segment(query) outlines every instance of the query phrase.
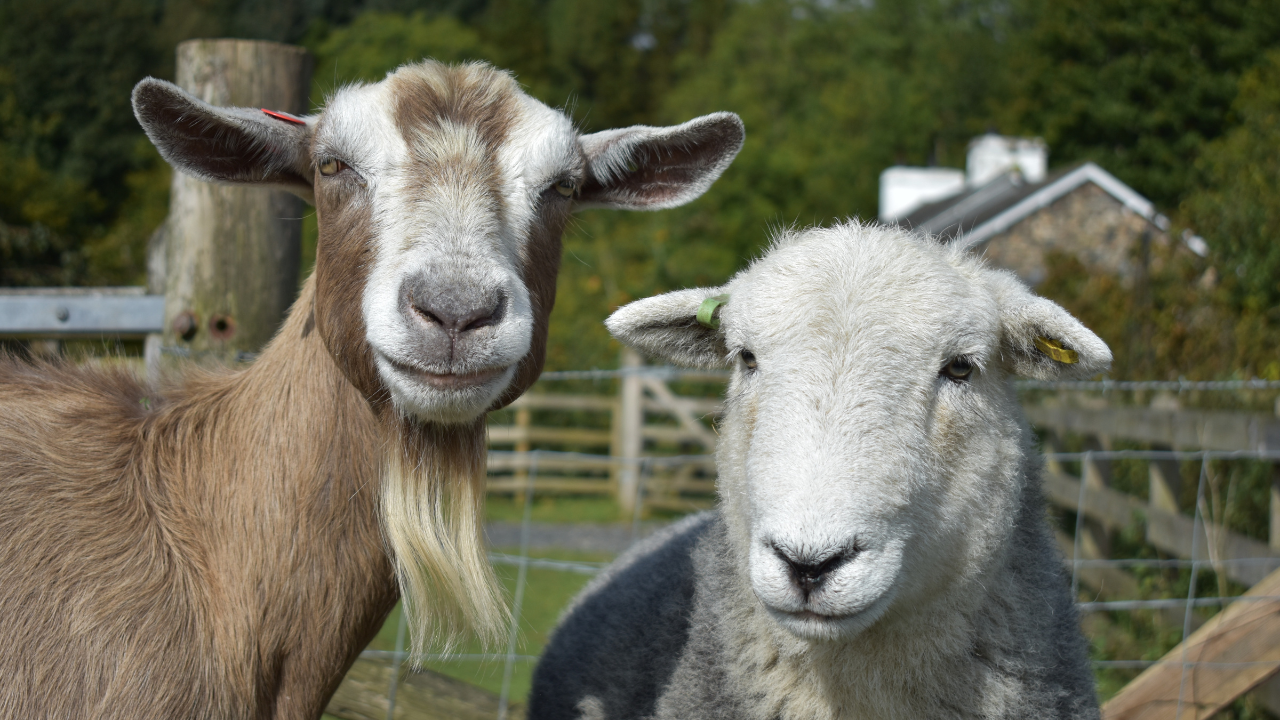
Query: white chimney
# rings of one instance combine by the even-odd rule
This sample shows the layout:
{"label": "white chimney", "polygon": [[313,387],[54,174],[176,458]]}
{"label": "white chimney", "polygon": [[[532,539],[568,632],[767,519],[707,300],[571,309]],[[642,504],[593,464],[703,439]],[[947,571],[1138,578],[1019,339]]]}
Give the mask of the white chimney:
{"label": "white chimney", "polygon": [[1044,179],[1046,173],[1048,148],[1040,138],[1012,138],[989,133],[974,139],[969,146],[967,160],[967,181],[969,186],[978,187],[1011,170],[1018,170],[1027,183],[1036,183]]}
{"label": "white chimney", "polygon": [[879,219],[883,222],[891,222],[909,214],[921,205],[955,195],[965,188],[965,172],[953,168],[893,166],[883,171],[880,176]]}

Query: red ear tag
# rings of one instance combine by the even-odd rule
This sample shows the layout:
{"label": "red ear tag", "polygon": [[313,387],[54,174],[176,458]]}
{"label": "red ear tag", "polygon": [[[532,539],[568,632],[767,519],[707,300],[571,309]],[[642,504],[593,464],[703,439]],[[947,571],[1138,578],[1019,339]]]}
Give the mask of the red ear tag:
{"label": "red ear tag", "polygon": [[294,124],[305,125],[306,121],[290,114],[278,111],[269,110],[265,108],[262,108],[262,112],[271,117]]}

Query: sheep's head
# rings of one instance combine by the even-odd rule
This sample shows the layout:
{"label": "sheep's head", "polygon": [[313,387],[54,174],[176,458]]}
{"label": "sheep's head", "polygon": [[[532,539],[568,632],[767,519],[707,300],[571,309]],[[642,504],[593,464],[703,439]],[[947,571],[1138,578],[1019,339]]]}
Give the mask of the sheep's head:
{"label": "sheep's head", "polygon": [[1008,377],[1016,373],[1036,378],[1087,377],[1108,368],[1112,356],[1104,343],[1056,304],[1031,294],[1011,273],[988,269],[963,253],[901,230],[853,224],[783,234],[766,255],[722,287],[679,291],[633,303],[617,311],[607,323],[614,336],[638,349],[685,365],[733,367],[718,456],[724,513],[747,582],[779,626],[807,640],[851,637],[889,614],[914,612],[936,600],[954,604],[966,586],[1000,563],[1019,515],[1027,464],[1037,462]]}
{"label": "sheep's head", "polygon": [[670,128],[635,127],[580,136],[567,117],[525,94],[509,74],[479,63],[452,67],[428,61],[402,67],[377,84],[345,86],[332,94],[321,114],[300,119],[252,108],[215,108],[162,81],[147,78],[134,89],[135,112],[153,142],[176,169],[216,182],[273,185],[292,190],[317,205],[320,235],[317,252],[315,324],[340,367],[374,405],[390,403],[405,417],[436,423],[469,423],[489,408],[509,403],[536,379],[544,360],[547,323],[554,299],[562,230],[576,207],[655,209],[678,206],[699,196],[729,164],[743,143],[743,128],[735,114],[717,113]]}

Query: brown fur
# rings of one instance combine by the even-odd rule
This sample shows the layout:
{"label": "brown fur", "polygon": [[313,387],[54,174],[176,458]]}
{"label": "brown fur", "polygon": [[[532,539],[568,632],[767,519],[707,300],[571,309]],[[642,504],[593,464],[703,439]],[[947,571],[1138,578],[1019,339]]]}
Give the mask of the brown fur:
{"label": "brown fur", "polygon": [[123,372],[6,362],[0,365],[0,508],[0,633],[10,648],[0,655],[0,717],[139,717],[228,718],[315,717],[398,598],[394,579],[376,518],[383,435],[366,399],[341,375],[315,332],[302,337],[314,293],[310,282],[285,327],[253,366],[237,373],[193,373],[181,384],[155,393]]}
{"label": "brown fur", "polygon": [[[315,718],[400,596],[380,523],[386,479],[405,478],[408,501],[429,508],[422,516],[464,528],[423,528],[445,546],[479,537],[478,516],[483,494],[484,421],[455,428],[416,425],[395,416],[364,339],[361,299],[373,253],[368,211],[359,187],[330,185],[316,196],[320,227],[317,267],[281,331],[252,366],[237,372],[193,371],[164,389],[148,388],[126,372],[0,360],[0,592],[0,634],[10,647],[0,658],[0,717]],[[536,311],[534,342],[502,404],[512,400],[540,373],[568,202],[545,206],[521,265]],[[457,578],[481,570],[436,566],[432,601],[468,583]],[[449,598],[439,620],[446,632],[471,621],[469,598]],[[463,113],[489,141],[498,142],[500,124]],[[450,117],[463,103],[435,108]]]}

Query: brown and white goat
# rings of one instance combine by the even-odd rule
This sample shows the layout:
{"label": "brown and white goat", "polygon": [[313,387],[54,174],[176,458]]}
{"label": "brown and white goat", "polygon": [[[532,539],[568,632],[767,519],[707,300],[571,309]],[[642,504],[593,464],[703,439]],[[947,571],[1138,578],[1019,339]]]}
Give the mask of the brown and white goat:
{"label": "brown and white goat", "polygon": [[635,127],[579,136],[567,118],[523,93],[509,74],[478,64],[449,67],[429,62],[402,67],[380,83],[339,89],[321,114],[295,122],[253,109],[214,108],[159,80],[146,79],[134,89],[134,110],[150,138],[174,167],[213,181],[287,186],[315,201],[320,231],[316,268],[279,332],[253,365],[237,372],[194,371],[162,388],[147,387],[126,373],[0,360],[0,681],[0,717],[115,718],[315,718],[402,592],[413,618],[415,647],[468,626],[491,635],[506,614],[479,534],[484,475],[484,413],[516,398],[541,372],[564,225],[575,205],[652,209],[676,206],[699,196],[732,160],[744,138],[738,117],[722,112],[670,128]]}

